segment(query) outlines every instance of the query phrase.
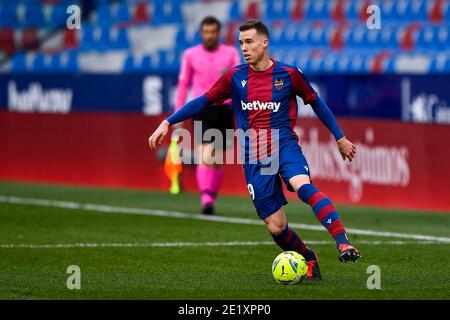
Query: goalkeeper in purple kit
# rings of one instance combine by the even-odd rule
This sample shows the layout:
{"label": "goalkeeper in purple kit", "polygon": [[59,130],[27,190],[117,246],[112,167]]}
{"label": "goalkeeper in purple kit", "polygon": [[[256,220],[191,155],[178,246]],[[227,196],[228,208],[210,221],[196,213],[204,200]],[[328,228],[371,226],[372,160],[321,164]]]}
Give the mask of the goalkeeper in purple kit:
{"label": "goalkeeper in purple kit", "polygon": [[[330,109],[309,84],[302,72],[296,67],[271,59],[268,54],[269,38],[268,28],[259,20],[248,20],[240,26],[239,42],[246,64],[236,66],[225,73],[208,92],[188,103],[171,116],[162,122],[149,139],[149,144],[152,149],[167,135],[169,126],[192,117],[208,106],[231,98],[238,127],[244,130],[252,130],[256,133],[257,139],[266,141],[266,147],[257,145],[255,153],[249,142],[244,145],[246,159],[255,158],[250,163],[244,162],[244,171],[248,188],[258,215],[265,223],[274,241],[282,250],[299,252],[306,259],[308,266],[307,278],[315,280],[321,279],[318,258],[314,251],[307,247],[296,232],[289,227],[283,206],[287,204],[282,188],[282,180],[290,191],[296,192],[300,200],[311,206],[316,217],[335,240],[338,252],[338,259],[343,262],[356,261],[360,256],[359,251],[351,245],[344,226],[331,200],[311,183],[309,166],[298,143],[298,138],[294,131],[298,110],[296,96],[301,97],[306,104],[310,104],[318,117],[330,131],[336,140],[338,149],[344,159],[352,160],[356,154],[356,148],[345,136],[339,127]],[[268,169],[267,158],[274,159],[276,155],[277,169],[271,174],[264,174],[264,169]]]}

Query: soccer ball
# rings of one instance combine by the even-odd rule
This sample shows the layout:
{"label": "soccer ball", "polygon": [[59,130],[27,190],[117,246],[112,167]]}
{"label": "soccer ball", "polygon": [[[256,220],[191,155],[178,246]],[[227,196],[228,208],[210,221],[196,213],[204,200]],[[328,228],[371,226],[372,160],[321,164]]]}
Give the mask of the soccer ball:
{"label": "soccer ball", "polygon": [[276,282],[287,285],[290,284],[295,284],[300,282],[306,278],[308,268],[306,261],[304,257],[298,253],[293,251],[286,251],[279,254],[274,260],[272,266],[272,273],[274,278]]}

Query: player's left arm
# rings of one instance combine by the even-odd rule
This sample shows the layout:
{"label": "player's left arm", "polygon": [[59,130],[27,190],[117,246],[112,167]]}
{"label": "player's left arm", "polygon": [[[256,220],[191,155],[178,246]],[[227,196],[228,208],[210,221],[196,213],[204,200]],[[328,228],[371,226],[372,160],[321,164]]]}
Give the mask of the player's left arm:
{"label": "player's left arm", "polygon": [[303,99],[305,104],[310,104],[317,116],[333,135],[337,142],[338,148],[343,160],[347,159],[351,162],[356,154],[356,148],[353,143],[348,140],[343,132],[340,128],[333,114],[327,104],[322,100],[311,86],[302,72],[298,69],[291,74],[291,76],[294,92]]}
{"label": "player's left arm", "polygon": [[329,130],[335,138],[338,146],[339,151],[344,161],[346,158],[351,162],[356,154],[356,148],[353,143],[348,140],[343,132],[340,128],[333,114],[330,109],[324,101],[317,95],[315,100],[310,102],[311,107],[321,121]]}

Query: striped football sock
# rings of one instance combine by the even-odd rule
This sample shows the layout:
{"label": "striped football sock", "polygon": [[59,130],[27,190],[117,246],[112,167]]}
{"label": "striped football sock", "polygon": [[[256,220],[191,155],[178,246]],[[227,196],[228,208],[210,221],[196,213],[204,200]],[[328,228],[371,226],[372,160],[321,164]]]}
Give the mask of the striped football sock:
{"label": "striped football sock", "polygon": [[341,244],[350,244],[343,224],[331,200],[328,198],[313,185],[311,184],[305,184],[298,189],[298,197],[304,202],[310,205],[316,217],[319,221],[327,230],[335,240],[338,247]]}
{"label": "striped football sock", "polygon": [[306,261],[316,260],[316,256],[314,252],[307,247],[304,242],[303,243],[297,233],[290,228],[286,223],[286,227],[280,234],[276,235],[271,233],[272,238],[281,249],[285,251],[293,251],[297,252],[303,256]]}

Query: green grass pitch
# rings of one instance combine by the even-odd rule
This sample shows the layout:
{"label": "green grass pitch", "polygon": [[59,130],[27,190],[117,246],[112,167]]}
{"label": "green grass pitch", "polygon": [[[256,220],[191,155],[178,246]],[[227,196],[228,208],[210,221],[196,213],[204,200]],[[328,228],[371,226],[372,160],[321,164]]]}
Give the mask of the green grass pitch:
{"label": "green grass pitch", "polygon": [[[271,238],[263,224],[249,224],[193,219],[193,213],[200,218],[198,194],[182,194],[174,197],[166,193],[109,189],[22,184],[1,182],[0,196],[55,200],[123,207],[141,208],[189,213],[189,217],[178,217],[102,212],[94,210],[66,208],[44,205],[8,203],[0,200],[0,299],[255,299],[450,299],[450,243],[436,242],[425,243],[415,239],[349,234],[351,241],[363,253],[359,263],[343,264],[338,261],[336,249],[328,232],[295,228],[300,235],[319,255],[323,281],[317,282],[305,281],[298,285],[286,286],[275,283],[271,273],[272,260],[281,250],[269,242]],[[337,206],[346,228],[446,237],[450,236],[450,214]],[[249,198],[221,196],[218,200],[218,216],[258,220]],[[297,201],[291,201],[286,207],[289,222],[320,226],[308,207]],[[380,266],[381,273],[381,289],[368,290],[367,285],[367,268],[372,265]],[[80,268],[81,289],[68,290],[66,284],[69,275],[66,271],[69,265],[76,265]],[[233,246],[222,243],[243,242]],[[213,242],[217,245],[202,245]]]}

